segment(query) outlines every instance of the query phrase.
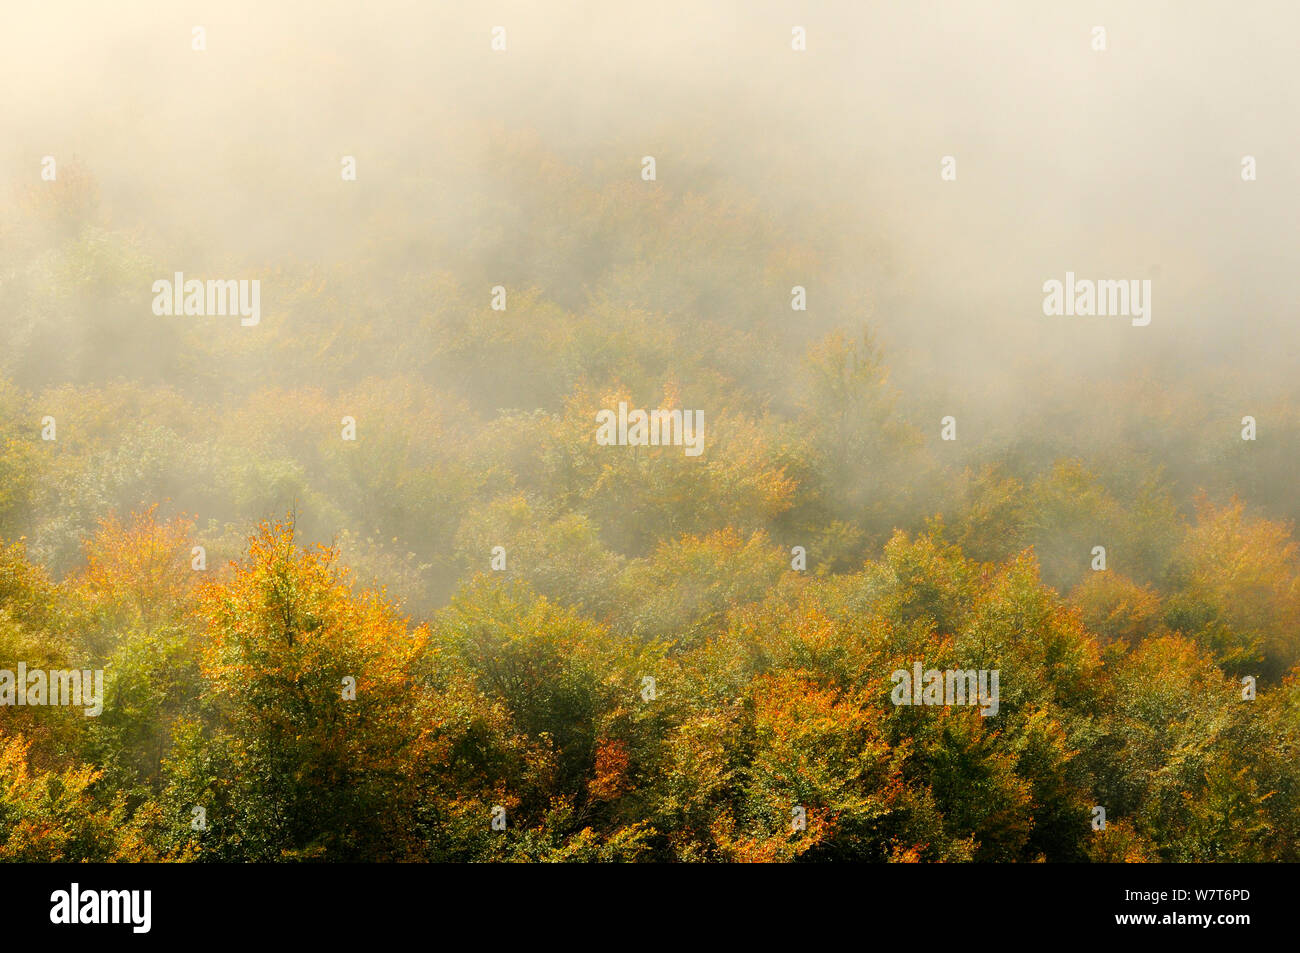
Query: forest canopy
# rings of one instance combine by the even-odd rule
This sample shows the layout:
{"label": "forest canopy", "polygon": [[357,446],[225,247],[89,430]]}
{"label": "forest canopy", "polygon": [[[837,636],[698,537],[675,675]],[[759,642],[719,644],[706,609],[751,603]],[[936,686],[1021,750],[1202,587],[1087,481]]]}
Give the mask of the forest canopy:
{"label": "forest canopy", "polygon": [[[231,97],[213,74],[185,71],[189,49],[141,55],[114,88],[120,104],[87,146],[57,150],[57,175],[24,157],[0,217],[0,671],[102,672],[102,710],[0,700],[0,861],[1300,861],[1300,545],[1293,461],[1300,450],[1300,387],[1282,358],[1250,356],[1275,314],[1233,294],[1160,298],[1175,282],[1158,279],[1150,324],[1050,324],[1036,286],[1010,306],[978,280],[1019,223],[802,134],[814,118],[788,120],[695,104],[689,63],[680,77],[625,79],[633,110],[576,66],[545,84],[522,55],[494,86],[416,99],[429,84],[421,51],[358,32],[355,50],[315,21],[275,69],[285,101],[270,109],[258,71]],[[995,673],[996,705],[898,704],[893,672]],[[1152,260],[1187,278],[1198,271],[1193,238],[1147,233]],[[1032,272],[1078,223],[1020,237],[1008,257]],[[944,222],[921,254],[884,192],[917,197],[916,223]],[[186,313],[185,278],[231,284],[226,305]],[[343,77],[350,56],[386,58],[392,90]],[[221,119],[222,138],[176,114],[167,66],[189,110]],[[141,116],[169,116],[196,135],[169,142]],[[818,89],[848,90],[835,73],[810,73]],[[627,439],[643,407],[655,439]],[[1114,248],[1091,218],[1086,247]],[[359,146],[338,145],[330,123],[350,129]]]}

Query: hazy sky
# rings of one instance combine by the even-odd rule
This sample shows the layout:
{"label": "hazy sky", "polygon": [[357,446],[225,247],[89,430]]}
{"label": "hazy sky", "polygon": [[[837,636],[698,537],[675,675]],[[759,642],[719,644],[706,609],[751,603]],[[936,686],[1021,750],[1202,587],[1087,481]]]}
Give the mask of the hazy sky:
{"label": "hazy sky", "polygon": [[[73,3],[51,0],[8,8],[0,41],[0,166],[5,184],[35,178],[42,155],[75,156],[95,173],[115,227],[139,230],[156,246],[259,262],[347,256],[386,203],[410,204],[413,180],[442,186],[475,180],[487,164],[509,162],[482,152],[484,129],[532,130],[547,151],[582,168],[625,163],[634,178],[641,153],[657,156],[661,181],[748,193],[794,234],[813,228],[842,280],[863,284],[871,314],[833,316],[831,323],[867,317],[878,325],[901,378],[1026,406],[1065,375],[1076,386],[1098,372],[1164,375],[1246,368],[1253,388],[1288,386],[1299,339],[1295,290],[1300,98],[1294,62],[1300,15],[1289,3],[831,3],[367,2]],[[1044,318],[1042,283],[1069,270],[1087,278],[1152,278],[1152,323],[1139,329],[1118,318]],[[357,155],[365,189],[342,211],[333,198],[340,154]],[[448,208],[427,224],[451,237],[484,208]],[[1241,181],[1243,155],[1257,157],[1258,182]],[[940,181],[940,159],[957,158],[957,181]],[[506,27],[508,51],[490,50],[490,30]],[[795,24],[807,29],[807,52],[790,50]],[[207,51],[191,50],[191,28],[206,28]],[[1094,26],[1106,28],[1106,52],[1092,50]]]}

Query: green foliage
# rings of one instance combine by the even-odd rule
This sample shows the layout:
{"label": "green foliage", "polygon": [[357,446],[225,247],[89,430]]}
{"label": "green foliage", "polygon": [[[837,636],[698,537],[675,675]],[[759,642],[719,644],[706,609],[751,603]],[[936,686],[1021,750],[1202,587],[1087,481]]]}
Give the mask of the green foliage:
{"label": "green foliage", "polygon": [[[1045,405],[997,423],[962,413],[958,442],[937,439],[946,394],[924,359],[881,333],[858,262],[845,261],[823,211],[781,228],[757,197],[717,186],[704,164],[690,193],[629,184],[625,169],[579,167],[522,133],[488,132],[482,155],[434,187],[398,169],[410,207],[382,208],[384,228],[342,254],[241,270],[275,279],[259,331],[151,314],[146,289],[162,273],[152,237],[110,222],[89,169],[65,162],[54,187],[24,194],[0,233],[0,621],[0,666],[103,668],[104,714],[25,706],[0,707],[0,860],[569,861],[1192,861],[1300,860],[1300,557],[1289,520],[1300,514],[1291,486],[1296,394],[1269,407],[1275,442],[1242,448],[1214,396],[1137,380],[1089,380],[1088,405],[1044,385]],[[594,414],[618,405],[704,410],[705,450],[698,458],[675,446],[598,448]],[[894,704],[890,676],[920,660],[927,667],[1001,672],[999,711]],[[465,206],[480,210],[455,243],[428,233],[428,218]],[[791,320],[788,295],[795,283],[816,289],[817,306]],[[506,281],[508,310],[492,311],[486,290]],[[1107,807],[1108,830],[1090,829],[1093,806]],[[40,439],[43,416],[57,418],[58,440]],[[358,440],[341,440],[342,418],[356,420]],[[1093,571],[1093,546],[1107,548],[1106,570]]]}

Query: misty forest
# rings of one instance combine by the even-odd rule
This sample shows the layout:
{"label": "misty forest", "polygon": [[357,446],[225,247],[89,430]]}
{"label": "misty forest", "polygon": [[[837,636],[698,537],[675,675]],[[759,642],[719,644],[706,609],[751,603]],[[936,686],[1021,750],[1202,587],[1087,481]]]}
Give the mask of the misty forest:
{"label": "misty forest", "polygon": [[[1300,405],[1294,287],[1300,143],[1272,120],[1300,97],[1278,72],[1294,50],[1263,12],[1224,24],[1113,8],[1102,53],[1083,22],[1044,9],[1011,22],[951,3],[934,12],[844,4],[800,13],[807,48],[791,48],[791,13],[778,4],[661,4],[639,12],[507,3],[490,12],[324,3],[175,12],[158,2],[111,13],[84,2],[19,13],[0,49],[0,670],[103,672],[102,711],[0,697],[0,859],[8,861],[619,861],[1125,862],[1300,861]],[[1150,280],[1147,325],[1116,316],[1046,313],[1043,284],[1067,275]],[[998,707],[897,704],[891,673],[915,667],[999,672]],[[697,415],[699,445],[598,440],[598,415],[621,407]],[[157,307],[158,285],[177,276],[259,285],[257,321],[236,308]]]}

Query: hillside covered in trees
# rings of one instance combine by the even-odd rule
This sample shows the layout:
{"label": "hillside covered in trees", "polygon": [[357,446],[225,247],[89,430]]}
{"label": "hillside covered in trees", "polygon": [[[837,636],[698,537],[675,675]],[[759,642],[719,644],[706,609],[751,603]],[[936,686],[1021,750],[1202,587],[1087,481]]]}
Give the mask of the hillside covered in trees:
{"label": "hillside covered in trees", "polygon": [[[92,173],[70,169],[5,228],[6,283],[0,656],[41,668],[105,669],[104,713],[16,707],[2,711],[0,855],[7,859],[439,859],[1296,860],[1300,854],[1300,558],[1288,523],[1235,494],[1286,479],[1227,425],[1214,461],[1170,457],[1161,469],[1139,447],[1065,448],[1030,438],[1014,451],[939,439],[939,418],[921,419],[862,324],[800,339],[782,310],[792,259],[814,256],[766,232],[756,213],[707,198],[570,186],[587,235],[631,205],[650,234],[679,234],[682,204],[713,261],[734,248],[771,262],[763,281],[734,292],[697,275],[672,303],[645,301],[636,273],[653,271],[664,249],[608,249],[606,271],[584,277],[602,296],[574,306],[543,284],[516,291],[503,314],[447,274],[413,276],[359,317],[348,270],[276,274],[284,294],[254,353],[240,347],[244,329],[139,317],[136,304],[161,264],[98,216]],[[677,447],[597,447],[594,411],[618,402],[706,409],[707,452],[694,459]],[[941,667],[1001,670],[1000,712],[891,705],[889,674],[919,659]],[[770,334],[727,325],[729,314],[770,315]],[[147,348],[151,372],[114,368]],[[1244,675],[1258,678],[1258,698],[1242,700]],[[342,417],[356,419],[357,440],[340,439]],[[712,320],[707,301],[741,297]],[[1094,805],[1107,808],[1105,832],[1089,824]],[[806,829],[791,830],[792,806],[806,808]],[[1092,546],[1106,546],[1107,569],[1093,569]],[[56,440],[40,438],[45,415],[57,421]]]}
{"label": "hillside covered in trees", "polygon": [[[436,101],[411,117],[338,81],[328,118],[371,146],[349,182],[313,108],[294,109],[241,140],[236,97],[220,137],[185,139],[139,121],[130,160],[105,146],[61,153],[53,180],[32,160],[9,178],[0,229],[0,669],[103,671],[102,713],[70,706],[0,705],[0,861],[1300,861],[1300,550],[1295,535],[1300,386],[1263,331],[1280,318],[1230,294],[1177,304],[1165,297],[1150,328],[1044,323],[1036,265],[1017,313],[955,265],[949,285],[919,264],[888,200],[846,193],[845,165],[812,175],[799,136],[759,133],[770,116],[730,113],[724,126],[674,86],[632,121],[589,131]],[[155,313],[153,284],[174,274],[260,280],[261,318]],[[705,447],[600,445],[596,414],[620,406],[701,412]],[[998,708],[898,705],[891,673],[924,667],[1000,672]],[[309,102],[342,53],[304,30],[303,59],[278,63],[293,103]],[[982,248],[1010,226],[985,222],[978,202],[957,198],[937,240]],[[524,41],[504,87],[546,97]],[[1176,224],[1149,242],[1192,273]],[[171,86],[141,84],[138,102],[171,117]],[[394,85],[418,75],[413,52],[391,49]],[[284,148],[264,144],[283,119]]]}

